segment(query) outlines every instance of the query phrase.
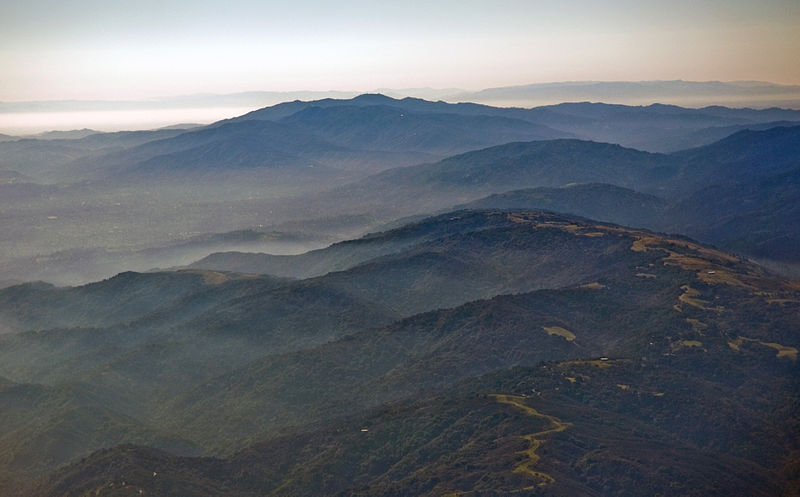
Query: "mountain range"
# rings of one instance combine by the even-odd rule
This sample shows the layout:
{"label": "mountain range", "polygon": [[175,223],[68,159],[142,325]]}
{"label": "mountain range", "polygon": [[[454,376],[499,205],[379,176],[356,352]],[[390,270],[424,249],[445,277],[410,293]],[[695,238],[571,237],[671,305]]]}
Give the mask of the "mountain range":
{"label": "mountain range", "polygon": [[[793,221],[798,191],[794,180],[799,163],[800,126],[771,128],[763,131],[741,131],[714,144],[669,155],[643,152],[615,145],[575,140],[540,141],[508,144],[454,156],[436,163],[389,170],[321,195],[317,199],[318,205],[341,205],[358,200],[353,209],[409,215],[440,209],[496,192],[504,192],[466,205],[484,207],[550,209],[623,224],[684,233],[759,258],[795,263],[800,262],[796,242],[798,234]],[[215,254],[193,267],[251,272],[283,273],[270,261],[279,261],[281,257],[240,254]],[[510,190],[515,187],[536,187],[530,191]],[[313,208],[314,204],[306,201],[303,208]],[[302,264],[307,270],[315,266]]]}
{"label": "mountain range", "polygon": [[[527,211],[455,211],[334,248],[342,255],[351,249],[350,263],[333,262],[343,269],[308,279],[290,281],[197,271],[147,275],[123,274],[105,282],[72,289],[25,285],[0,290],[2,321],[33,331],[2,336],[2,375],[19,380],[4,387],[5,398],[30,397],[29,407],[5,401],[4,420],[16,428],[5,442],[6,482],[37,481],[42,472],[117,440],[144,443],[183,454],[238,452],[229,459],[190,459],[132,446],[103,451],[54,473],[37,491],[42,495],[81,495],[113,485],[114,492],[168,492],[190,495],[311,495],[366,492],[381,495],[493,489],[501,493],[531,486],[547,493],[589,495],[643,482],[642,493],[667,490],[677,477],[688,494],[724,495],[734,484],[764,496],[790,483],[772,470],[791,460],[792,398],[784,396],[796,381],[796,323],[800,287],[726,253],[685,239],[567,216]],[[96,418],[79,415],[93,442],[64,438],[75,431],[72,415],[102,402],[105,414]],[[23,451],[39,449],[42,466],[28,467]],[[729,471],[747,471],[748,478],[720,484]],[[38,428],[24,422],[31,417],[52,420]],[[391,451],[397,436],[406,445]]]}
{"label": "mountain range", "polygon": [[158,495],[227,496],[800,495],[798,360],[800,309],[800,211],[800,112],[791,110],[572,103],[525,109],[366,94],[352,98],[286,102],[212,124],[139,132],[63,134],[0,142],[0,354],[0,495],[19,496]]}
{"label": "mountain range", "polygon": [[[198,253],[150,250],[184,245],[196,236],[240,230],[304,231],[303,225],[315,227],[304,235],[311,239],[345,239],[375,230],[403,216],[427,214],[507,190],[547,186],[560,187],[573,182],[601,182],[632,188],[670,200],[711,186],[726,175],[710,166],[727,161],[725,133],[790,128],[800,120],[798,112],[784,109],[686,108],[665,105],[635,106],[576,103],[526,109],[493,107],[470,103],[453,104],[371,94],[353,98],[286,102],[204,127],[189,125],[149,131],[44,136],[0,143],[0,208],[4,214],[4,233],[0,235],[0,282],[39,278],[59,284],[86,283],[126,269],[141,271],[186,264],[198,259]],[[430,195],[424,194],[423,179],[401,179],[412,172],[457,167],[459,161],[502,161],[507,154],[511,160],[536,160],[545,169],[526,172],[521,183],[510,174],[501,180],[498,168],[491,188],[465,184],[446,189],[447,178],[431,184]],[[533,149],[513,159],[509,141],[523,143],[532,141],[571,140],[543,145],[538,160]],[[704,146],[720,139],[719,149],[694,158],[698,151],[663,153],[686,146]],[[771,265],[771,248],[750,251]],[[636,168],[636,161],[652,162],[647,179]],[[779,269],[791,272],[792,257],[782,256]],[[592,140],[650,151],[614,149]],[[382,185],[396,181],[412,181],[389,191]],[[788,152],[777,161],[780,171],[793,156]],[[607,163],[620,153],[621,165]],[[430,164],[403,172],[396,168]],[[219,249],[235,250],[243,247],[232,244]],[[319,247],[311,242],[296,251]],[[656,175],[664,173],[673,179],[663,181]],[[748,254],[746,244],[734,248]],[[264,250],[283,250],[273,244]],[[741,167],[754,163],[751,156]]]}
{"label": "mountain range", "polygon": [[781,85],[757,81],[722,82],[718,81],[690,81],[675,80],[671,81],[608,82],[600,81],[583,81],[552,83],[543,83],[485,89],[477,92],[463,92],[450,98],[496,105],[515,105],[530,106],[542,103],[572,101],[596,101],[626,104],[646,104],[656,102],[668,103],[693,107],[700,105],[752,106],[756,107],[777,106],[796,108],[800,89],[798,85]]}
{"label": "mountain range", "polygon": [[[755,81],[676,81],[578,81],[542,83],[482,89],[477,91],[454,88],[381,88],[371,91],[397,98],[411,97],[452,102],[477,102],[489,105],[528,107],[566,102],[605,102],[629,105],[646,105],[658,102],[691,107],[710,105],[763,108],[772,106],[798,109],[800,90],[798,86]],[[158,98],[139,101],[66,100],[56,101],[0,102],[0,113],[36,113],[109,112],[175,109],[258,108],[295,100],[348,99],[366,93],[362,91],[307,91],[279,92],[257,91],[228,94],[200,94]]]}

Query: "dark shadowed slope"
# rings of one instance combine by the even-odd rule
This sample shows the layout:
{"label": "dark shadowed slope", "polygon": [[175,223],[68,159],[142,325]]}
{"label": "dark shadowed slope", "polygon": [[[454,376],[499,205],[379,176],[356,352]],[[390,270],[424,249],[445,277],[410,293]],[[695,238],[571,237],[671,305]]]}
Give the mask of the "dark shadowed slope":
{"label": "dark shadowed slope", "polygon": [[[777,109],[756,110],[715,107],[692,109],[661,105],[639,107],[593,103],[571,103],[527,109],[493,107],[468,103],[450,104],[411,98],[397,99],[369,94],[345,100],[326,99],[308,102],[288,102],[258,110],[237,118],[216,123],[207,128],[223,128],[246,121],[275,122],[295,122],[338,144],[361,150],[391,150],[408,154],[414,151],[441,156],[450,153],[513,141],[574,136],[653,151],[675,150],[680,142],[693,135],[685,145],[703,144],[722,137],[720,129],[757,128],[774,121],[800,121],[800,111]],[[80,139],[42,140],[31,139],[10,141],[0,146],[0,167],[15,170],[46,181],[69,181],[104,176],[104,170],[125,166],[129,167],[154,157],[208,145],[209,133],[203,129],[189,130],[186,140],[162,141],[185,133],[180,128],[148,131],[93,134]],[[272,156],[262,149],[261,156],[246,159],[251,164],[266,160],[277,161],[276,151],[293,156],[309,157],[273,144],[269,150]],[[412,156],[369,158],[370,170],[382,169],[380,161],[396,166],[412,163]],[[338,167],[357,158],[327,155],[328,167]],[[395,115],[404,114],[404,121],[387,119],[386,112],[390,107]],[[239,150],[243,159],[248,152]],[[417,163],[426,159],[418,155]]]}
{"label": "dark shadowed slope", "polygon": [[48,141],[29,139],[18,140],[0,143],[0,169],[15,171],[42,182],[51,182],[61,168],[79,158],[90,157],[98,153],[74,145],[71,140]]}
{"label": "dark shadowed slope", "polygon": [[214,254],[192,265],[193,267],[210,269],[216,267],[229,271],[305,278],[322,275],[329,272],[345,270],[368,260],[382,256],[397,253],[414,245],[453,235],[477,231],[483,228],[483,217],[471,215],[461,216],[448,214],[403,225],[385,232],[372,233],[357,239],[337,243],[325,248],[298,255],[286,256],[276,256],[265,254],[230,252]]}
{"label": "dark shadowed slope", "polygon": [[[684,233],[754,256],[763,257],[773,253],[786,260],[800,260],[800,252],[791,248],[794,219],[791,212],[796,186],[789,171],[796,163],[800,127],[741,132],[742,140],[728,138],[709,146],[670,155],[652,154],[607,144],[574,140],[560,140],[509,144],[454,156],[437,163],[390,170],[322,195],[315,201],[305,201],[298,208],[323,211],[332,208],[356,211],[370,209],[380,217],[389,218],[439,210],[495,192],[513,191],[481,200],[469,206],[500,208],[534,208],[575,214],[616,223]],[[296,276],[310,276],[346,267],[349,255],[337,256],[335,248],[298,257],[288,257],[235,253],[214,254],[193,266],[214,269]],[[763,220],[757,228],[752,223],[731,221],[731,216]],[[638,189],[657,193],[663,199],[634,191]],[[599,181],[611,184],[572,184]],[[730,203],[738,198],[745,200],[734,206]],[[518,187],[539,187],[519,191]]]}
{"label": "dark shadowed slope", "polygon": [[0,317],[6,327],[22,330],[69,327],[98,327],[127,322],[184,298],[200,289],[207,282],[202,273],[146,274],[126,272],[104,281],[74,288],[60,288],[44,283],[28,283],[0,290]]}
{"label": "dark shadowed slope", "polygon": [[489,208],[543,210],[573,214],[588,218],[630,226],[638,226],[652,228],[662,216],[668,202],[662,198],[609,184],[592,183],[574,185],[558,188],[547,188],[543,187],[519,190],[496,194],[466,204],[464,208],[475,209]]}
{"label": "dark shadowed slope", "polygon": [[112,133],[94,133],[79,139],[67,139],[33,138],[21,139],[0,145],[0,169],[8,168],[22,171],[37,181],[50,182],[60,179],[71,181],[77,180],[66,175],[62,169],[78,159],[88,159],[148,142],[177,136],[186,130],[180,129],[171,129],[167,130],[137,131],[127,131]]}
{"label": "dark shadowed slope", "polygon": [[438,113],[419,113],[392,106],[339,106],[335,107],[311,107],[284,118],[280,122],[290,123],[315,133],[334,143],[351,148],[371,150],[424,152],[431,154],[446,155],[514,141],[542,140],[568,137],[572,135],[548,127],[513,118],[490,116],[474,116]]}
{"label": "dark shadowed slope", "polygon": [[800,180],[800,168],[749,182],[740,182],[710,187],[701,190],[671,207],[667,213],[668,225],[690,235],[758,258],[800,262]]}
{"label": "dark shadowed slope", "polygon": [[627,149],[617,145],[576,140],[554,140],[520,143],[512,143],[451,157],[435,164],[400,168],[377,175],[363,182],[363,188],[379,188],[388,189],[390,185],[395,185],[399,191],[405,188],[418,188],[423,192],[433,190],[476,193],[504,191],[516,186],[563,186],[570,183],[604,182],[630,188],[654,188],[656,183],[674,167],[674,161],[667,156]]}
{"label": "dark shadowed slope", "polygon": [[264,121],[235,123],[189,131],[172,138],[154,141],[89,161],[80,161],[71,166],[71,174],[80,174],[85,177],[106,178],[121,176],[129,181],[136,180],[139,175],[149,175],[168,174],[182,171],[186,173],[215,171],[221,173],[242,168],[277,167],[284,165],[295,166],[303,161],[310,162],[312,155],[338,150],[336,147],[313,135],[291,126]]}
{"label": "dark shadowed slope", "polygon": [[190,442],[178,439],[155,426],[147,426],[124,410],[115,409],[113,400],[105,396],[100,396],[90,388],[74,385],[63,387],[48,387],[44,385],[4,383],[0,385],[0,421],[4,427],[0,436],[0,487],[5,495],[14,495],[20,490],[18,485],[28,475],[39,473],[74,460],[76,456],[87,455],[93,450],[115,444],[121,439],[137,440],[141,443],[172,450],[179,453],[200,454],[199,449]]}
{"label": "dark shadowed slope", "polygon": [[617,145],[576,140],[550,140],[508,144],[453,156],[436,163],[389,170],[320,196],[314,204],[350,206],[357,209],[374,209],[380,213],[392,212],[394,217],[432,211],[479,198],[486,195],[515,189],[544,186],[557,187],[573,183],[610,183],[619,186],[647,191],[659,191],[663,188],[674,189],[671,179],[679,171],[680,162],[673,157],[627,149]]}
{"label": "dark shadowed slope", "polygon": [[[262,359],[211,380],[173,399],[166,411],[185,413],[176,428],[191,434],[228,433],[277,436],[227,459],[188,459],[128,446],[97,454],[58,473],[40,489],[40,495],[80,495],[104,487],[110,492],[171,492],[189,495],[440,495],[452,492],[498,495],[537,491],[546,495],[601,495],[624,490],[633,495],[677,492],[681,495],[774,495],[790,483],[795,457],[790,435],[796,427],[798,285],[765,276],[759,268],[727,254],[684,239],[561,216],[521,213],[474,213],[487,223],[477,233],[496,234],[498,247],[515,252],[514,238],[529,232],[526,246],[555,237],[561,242],[550,249],[550,258],[575,263],[565,246],[607,252],[608,260],[598,262],[589,284],[493,298],[403,319],[381,330],[366,331],[326,344]],[[270,433],[270,422],[285,425]],[[369,415],[357,412],[383,405]],[[404,402],[382,403],[410,395]],[[471,243],[463,239],[459,244],[466,251]],[[509,221],[520,230],[505,230]]]}
{"label": "dark shadowed slope", "polygon": [[772,121],[728,126],[715,126],[698,130],[689,131],[684,134],[675,136],[670,138],[663,138],[659,140],[660,144],[660,148],[650,147],[643,147],[643,149],[658,152],[670,153],[709,145],[732,135],[738,132],[748,130],[758,131],[765,130],[777,127],[786,127],[799,125],[799,121]]}
{"label": "dark shadowed slope", "polygon": [[[486,106],[467,102],[454,104],[442,102],[433,102],[415,98],[394,99],[380,94],[366,94],[350,99],[326,99],[306,102],[298,101],[284,103],[251,112],[233,120],[270,120],[277,121],[314,107],[325,109],[352,106],[364,107],[373,106],[391,106],[408,112],[454,114],[465,116],[491,116],[517,119],[548,127],[583,138],[620,144],[629,147],[656,152],[672,151],[690,146],[703,145],[726,136],[712,133],[709,137],[702,136],[705,129],[738,126],[753,126],[776,121],[800,121],[800,111],[776,108],[755,110],[715,106],[697,109],[657,104],[642,106],[635,106],[582,102],[535,107],[530,109]],[[694,133],[700,134],[692,139],[700,142],[677,146]]]}
{"label": "dark shadowed slope", "polygon": [[773,128],[761,131],[741,131],[707,146],[675,153],[671,156],[685,160],[689,165],[685,174],[695,176],[709,184],[718,184],[751,181],[795,169],[800,165],[800,126],[790,126]]}
{"label": "dark shadowed slope", "polygon": [[[739,125],[753,125],[781,120],[800,121],[800,111],[783,109],[766,109],[760,110],[719,107],[709,107],[697,109],[658,104],[643,106],[632,106],[582,102],[538,107],[529,110],[531,121],[545,123],[593,140],[616,143],[629,147],[656,152],[668,151],[675,141],[682,139],[689,133],[701,132],[705,129]],[[713,142],[713,137],[704,143]]]}
{"label": "dark shadowed slope", "polygon": [[[358,239],[337,243],[325,248],[298,255],[282,256],[255,253],[227,252],[214,254],[194,263],[189,267],[206,269],[304,278],[323,275],[329,272],[346,270],[371,259],[412,251],[420,252],[428,247],[447,256],[447,250],[435,246],[451,238],[456,241],[447,243],[453,246],[461,236],[471,236],[483,230],[483,217],[467,212],[449,212],[444,214],[414,222],[387,231],[367,235]],[[607,185],[590,185],[565,188],[566,198],[558,199],[561,189],[538,189],[533,192],[542,192],[559,202],[559,207],[574,205],[577,198],[583,199],[590,192],[585,208],[587,212],[598,203],[597,196],[607,198],[607,205],[625,211],[623,195],[627,198],[629,207],[637,210],[643,217],[649,212],[654,214],[665,203],[658,198]],[[474,206],[495,209],[548,209],[547,203],[539,201],[541,195],[523,191],[510,193],[508,197],[503,195],[494,196],[478,201]],[[515,228],[514,223],[499,216],[494,219],[496,223],[492,228]],[[569,213],[571,209],[549,209]],[[572,189],[581,194],[572,194]],[[462,250],[456,246],[455,251]]]}

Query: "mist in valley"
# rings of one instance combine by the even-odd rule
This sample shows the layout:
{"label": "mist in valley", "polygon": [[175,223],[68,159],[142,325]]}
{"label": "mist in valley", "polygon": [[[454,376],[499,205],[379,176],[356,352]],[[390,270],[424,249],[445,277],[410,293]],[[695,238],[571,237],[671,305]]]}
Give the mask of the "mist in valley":
{"label": "mist in valley", "polygon": [[800,8],[791,0],[726,2],[724,16],[714,1],[604,5],[596,2],[256,2],[84,2],[80,5],[35,1],[0,4],[2,86],[0,99],[0,495],[12,497],[158,496],[241,497],[556,495],[585,496],[794,496],[800,494],[797,445],[800,331],[800,75],[790,59],[799,43]]}

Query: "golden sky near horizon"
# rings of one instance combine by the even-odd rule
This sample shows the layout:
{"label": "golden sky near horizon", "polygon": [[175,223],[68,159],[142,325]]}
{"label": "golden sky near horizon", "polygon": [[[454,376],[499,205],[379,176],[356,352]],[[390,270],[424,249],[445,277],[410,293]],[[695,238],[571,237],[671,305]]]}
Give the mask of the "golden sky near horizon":
{"label": "golden sky near horizon", "polygon": [[0,101],[63,99],[136,99],[199,93],[228,93],[252,90],[367,90],[382,87],[454,87],[472,89],[552,81],[605,80],[757,80],[800,85],[800,0],[706,0],[640,1],[442,0],[391,2],[376,0],[274,2],[249,0],[215,1],[189,0],[33,0],[0,3]]}

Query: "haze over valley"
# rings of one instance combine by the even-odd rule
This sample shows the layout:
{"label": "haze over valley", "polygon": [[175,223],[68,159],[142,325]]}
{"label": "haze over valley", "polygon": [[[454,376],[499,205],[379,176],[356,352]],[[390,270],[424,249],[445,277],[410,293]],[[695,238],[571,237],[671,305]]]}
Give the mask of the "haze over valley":
{"label": "haze over valley", "polygon": [[235,1],[224,9],[209,2],[59,3],[0,5],[0,68],[0,367],[0,495],[13,497],[514,496],[800,496],[800,362],[800,70],[790,56],[799,42],[800,9],[794,2],[676,2],[668,10],[656,3],[443,2],[400,4]]}

